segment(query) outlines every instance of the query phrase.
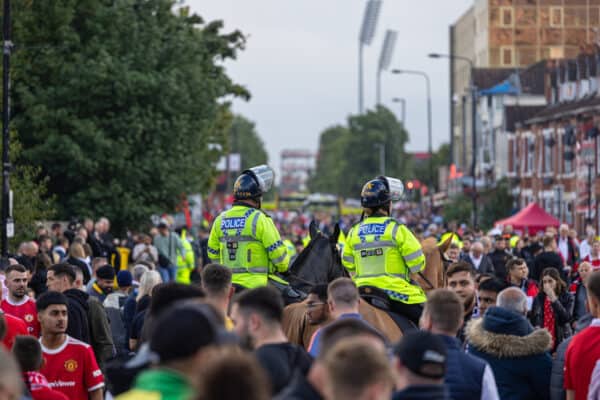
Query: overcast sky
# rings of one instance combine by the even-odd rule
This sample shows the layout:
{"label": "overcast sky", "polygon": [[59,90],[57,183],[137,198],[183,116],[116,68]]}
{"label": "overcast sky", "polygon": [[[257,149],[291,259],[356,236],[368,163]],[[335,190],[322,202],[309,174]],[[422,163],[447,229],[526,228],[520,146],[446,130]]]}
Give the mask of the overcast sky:
{"label": "overcast sky", "polygon": [[[234,101],[234,110],[255,122],[258,132],[266,144],[271,166],[280,167],[280,150],[293,148],[317,150],[319,133],[327,127],[344,122],[350,113],[357,113],[357,69],[358,37],[366,0],[185,0],[192,9],[206,20],[224,20],[226,31],[239,29],[248,36],[246,51],[240,52],[238,60],[226,64],[228,72],[236,82],[245,85],[253,95],[249,102]],[[384,0],[373,43],[365,50],[365,108],[373,108],[375,101],[375,76],[378,59],[386,29],[398,30],[398,38],[390,68],[418,69],[428,73],[432,80],[433,148],[449,141],[448,64],[446,60],[427,59],[428,52],[448,52],[448,27],[472,5],[472,0]],[[426,151],[427,145],[426,100],[424,79],[420,77],[385,73],[382,80],[382,101],[400,116],[400,104],[390,102],[392,97],[404,97],[407,101],[407,124],[410,140],[408,147],[409,151]]]}

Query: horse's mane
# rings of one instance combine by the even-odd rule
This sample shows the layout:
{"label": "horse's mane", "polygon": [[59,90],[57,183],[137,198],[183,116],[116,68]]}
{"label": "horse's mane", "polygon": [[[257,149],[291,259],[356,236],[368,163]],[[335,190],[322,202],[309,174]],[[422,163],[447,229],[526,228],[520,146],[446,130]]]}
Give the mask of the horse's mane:
{"label": "horse's mane", "polygon": [[311,253],[316,241],[319,237],[318,235],[316,238],[311,238],[311,239],[308,244],[298,255],[291,266],[290,270],[294,270],[296,265],[302,265],[306,260]]}

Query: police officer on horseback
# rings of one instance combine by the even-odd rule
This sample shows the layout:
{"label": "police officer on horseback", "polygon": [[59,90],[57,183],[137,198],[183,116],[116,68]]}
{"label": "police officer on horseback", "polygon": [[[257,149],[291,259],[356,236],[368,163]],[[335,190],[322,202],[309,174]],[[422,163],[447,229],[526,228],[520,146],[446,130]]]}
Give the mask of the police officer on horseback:
{"label": "police officer on horseback", "polygon": [[273,171],[266,165],[261,165],[242,172],[235,182],[233,191],[234,201],[232,208],[221,213],[215,220],[209,237],[207,249],[210,260],[229,267],[233,274],[232,281],[234,285],[244,288],[254,288],[267,285],[270,280],[277,286],[287,286],[287,282],[274,274],[287,272],[290,257],[277,229],[270,217],[260,210],[262,197],[271,187],[274,177]]}
{"label": "police officer on horseback", "polygon": [[403,315],[417,325],[426,299],[425,294],[421,287],[411,281],[411,275],[423,271],[425,266],[425,258],[420,243],[407,227],[390,217],[392,201],[399,200],[403,192],[403,186],[400,180],[388,177],[380,176],[365,183],[361,193],[361,202],[364,217],[361,222],[352,227],[347,236],[342,258],[343,265],[354,274],[354,279],[362,295],[375,292],[387,298],[386,304],[393,312]]}

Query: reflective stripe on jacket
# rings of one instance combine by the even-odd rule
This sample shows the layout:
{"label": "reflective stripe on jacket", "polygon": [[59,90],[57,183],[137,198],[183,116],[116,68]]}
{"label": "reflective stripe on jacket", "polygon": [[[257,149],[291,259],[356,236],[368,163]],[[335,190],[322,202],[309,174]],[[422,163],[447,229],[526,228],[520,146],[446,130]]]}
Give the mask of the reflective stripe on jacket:
{"label": "reflective stripe on jacket", "polygon": [[215,220],[209,237],[207,250],[209,258],[214,262],[218,262],[232,269],[233,274],[232,283],[248,288],[265,286],[269,278],[286,283],[272,274],[276,272],[287,272],[290,257],[277,229],[271,219],[258,209],[243,205],[235,205],[230,209],[220,214]]}
{"label": "reflective stripe on jacket", "polygon": [[399,301],[409,304],[419,304],[427,301],[424,292],[418,285],[411,283],[410,276],[425,269],[425,258],[420,244],[408,228],[389,217],[374,216],[366,218],[351,229],[347,236],[342,258],[342,262],[347,269],[355,272],[354,278],[357,286],[373,286],[386,291],[392,300]]}

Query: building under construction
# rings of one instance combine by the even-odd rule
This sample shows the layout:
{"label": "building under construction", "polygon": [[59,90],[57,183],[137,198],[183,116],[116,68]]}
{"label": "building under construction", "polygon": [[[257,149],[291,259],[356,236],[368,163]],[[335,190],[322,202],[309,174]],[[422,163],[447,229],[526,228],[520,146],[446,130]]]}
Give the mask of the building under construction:
{"label": "building under construction", "polygon": [[281,153],[281,169],[280,194],[284,196],[296,193],[305,193],[308,191],[307,184],[311,173],[315,167],[315,155],[312,151],[295,149],[297,150],[283,150]]}

